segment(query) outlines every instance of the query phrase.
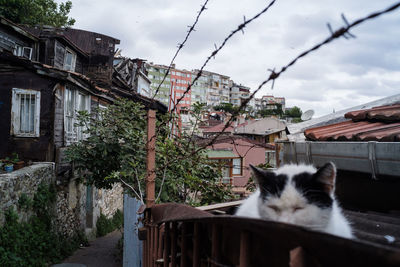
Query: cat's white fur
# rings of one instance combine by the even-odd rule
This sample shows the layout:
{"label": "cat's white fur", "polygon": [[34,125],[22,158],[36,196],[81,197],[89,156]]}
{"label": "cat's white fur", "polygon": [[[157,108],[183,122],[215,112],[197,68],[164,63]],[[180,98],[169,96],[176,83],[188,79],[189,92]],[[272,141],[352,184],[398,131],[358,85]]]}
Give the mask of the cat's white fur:
{"label": "cat's white fur", "polygon": [[[280,222],[295,224],[315,230],[324,232],[347,238],[353,238],[352,230],[349,223],[342,213],[341,209],[338,205],[334,195],[334,190],[332,190],[331,196],[333,200],[332,209],[322,209],[312,204],[308,204],[306,199],[302,195],[293,185],[291,182],[293,176],[302,172],[314,173],[317,171],[313,166],[307,165],[286,165],[273,172],[277,175],[282,174],[287,175],[289,179],[284,188],[280,197],[270,197],[267,204],[277,206],[282,210],[278,213],[268,207],[260,197],[260,191],[258,189],[244,201],[235,214],[239,216],[258,218],[262,218]],[[301,210],[293,211],[293,207],[299,206],[303,208]]]}

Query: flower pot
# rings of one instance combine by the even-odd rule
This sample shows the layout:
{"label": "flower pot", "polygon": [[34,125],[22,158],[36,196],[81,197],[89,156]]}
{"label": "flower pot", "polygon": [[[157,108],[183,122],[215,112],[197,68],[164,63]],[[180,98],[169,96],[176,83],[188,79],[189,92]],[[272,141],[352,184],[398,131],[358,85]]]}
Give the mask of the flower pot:
{"label": "flower pot", "polygon": [[5,168],[4,168],[6,172],[12,172],[13,170],[13,165],[5,165]]}
{"label": "flower pot", "polygon": [[24,167],[25,163],[24,161],[21,161],[14,163],[14,169],[16,170],[20,169]]}

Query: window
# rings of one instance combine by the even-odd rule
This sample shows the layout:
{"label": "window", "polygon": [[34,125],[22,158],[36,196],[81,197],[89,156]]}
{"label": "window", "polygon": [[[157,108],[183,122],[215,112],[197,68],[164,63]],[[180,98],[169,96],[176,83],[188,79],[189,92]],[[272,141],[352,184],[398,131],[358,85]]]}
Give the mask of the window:
{"label": "window", "polygon": [[90,96],[86,95],[81,92],[77,90],[66,88],[65,92],[64,103],[64,122],[66,143],[69,144],[86,138],[85,134],[83,133],[85,129],[81,127],[75,126],[75,123],[77,123],[77,111],[86,111],[90,112]]}
{"label": "window", "polygon": [[69,71],[75,71],[76,58],[76,54],[72,51],[70,49],[66,48],[65,50],[64,61],[63,69]]}
{"label": "window", "polygon": [[17,44],[15,44],[13,52],[13,54],[17,56],[22,57],[29,59],[33,58],[32,57],[32,48],[28,47],[23,47]]}
{"label": "window", "polygon": [[232,160],[232,174],[233,176],[238,175],[242,175],[242,158],[235,158],[233,159]]}
{"label": "window", "polygon": [[12,88],[12,107],[11,134],[22,137],[39,137],[40,110],[40,93],[39,91],[24,89]]}

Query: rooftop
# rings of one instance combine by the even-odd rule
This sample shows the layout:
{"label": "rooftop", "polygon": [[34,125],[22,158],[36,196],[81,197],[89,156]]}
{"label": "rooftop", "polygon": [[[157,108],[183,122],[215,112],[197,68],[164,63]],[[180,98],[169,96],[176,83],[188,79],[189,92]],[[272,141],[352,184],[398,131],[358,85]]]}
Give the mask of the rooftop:
{"label": "rooftop", "polygon": [[369,109],[352,111],[345,114],[343,117],[350,120],[329,125],[307,129],[304,134],[308,140],[317,141],[368,141],[391,142],[400,142],[400,104],[393,105],[376,107]]}

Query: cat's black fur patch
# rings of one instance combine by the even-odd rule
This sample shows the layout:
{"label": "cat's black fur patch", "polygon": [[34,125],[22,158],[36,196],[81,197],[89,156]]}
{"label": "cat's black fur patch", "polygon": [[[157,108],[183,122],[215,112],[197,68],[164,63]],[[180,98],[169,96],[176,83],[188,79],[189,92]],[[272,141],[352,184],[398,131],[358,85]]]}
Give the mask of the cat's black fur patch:
{"label": "cat's black fur patch", "polygon": [[271,172],[266,172],[265,176],[271,176],[269,177],[264,177],[264,179],[261,179],[259,185],[260,191],[260,195],[262,199],[266,199],[271,196],[273,196],[280,197],[283,190],[287,182],[288,178],[287,176],[283,174],[277,175]]}
{"label": "cat's black fur patch", "polygon": [[293,176],[292,181],[297,189],[299,190],[308,201],[308,202],[317,206],[321,208],[328,208],[332,207],[333,201],[331,197],[324,189],[324,185],[316,180],[315,175],[305,172]]}

